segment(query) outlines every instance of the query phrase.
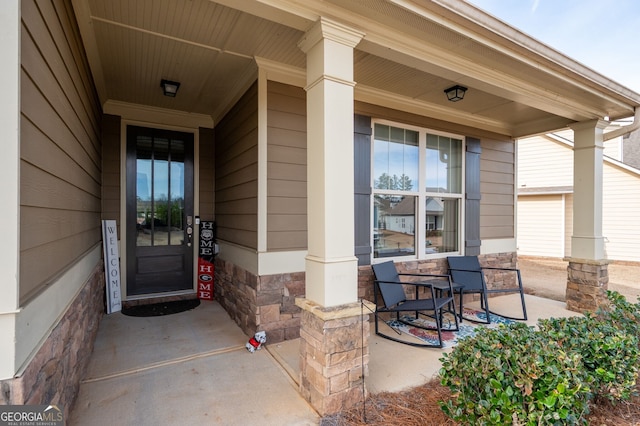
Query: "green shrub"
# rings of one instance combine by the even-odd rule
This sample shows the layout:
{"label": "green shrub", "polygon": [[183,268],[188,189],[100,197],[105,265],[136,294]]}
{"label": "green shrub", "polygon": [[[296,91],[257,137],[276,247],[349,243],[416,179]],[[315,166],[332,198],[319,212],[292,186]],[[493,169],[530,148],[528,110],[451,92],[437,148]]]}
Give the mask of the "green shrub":
{"label": "green shrub", "polygon": [[442,358],[441,380],[452,392],[452,399],[441,403],[441,407],[448,416],[464,424],[508,425],[569,424],[580,424],[587,409],[589,389],[583,381],[582,364],[579,354],[564,351],[560,345],[546,335],[523,324],[519,323],[496,329],[481,328],[475,336],[464,340],[455,347],[453,351]]}
{"label": "green shrub", "polygon": [[617,292],[609,291],[607,293],[609,304],[600,308],[595,315],[602,321],[607,322],[619,329],[624,331],[628,334],[634,336],[638,336],[640,332],[640,303],[629,303],[624,296]]}
{"label": "green shrub", "polygon": [[604,397],[612,401],[629,398],[635,386],[637,376],[638,346],[637,338],[618,328],[613,324],[588,314],[583,317],[574,317],[544,320],[539,321],[540,332],[546,333],[558,343],[563,350],[580,354],[583,365],[584,380],[589,383],[595,397]]}
{"label": "green shrub", "polygon": [[629,398],[635,390],[640,356],[640,303],[632,304],[618,293],[608,292],[609,304],[592,315],[538,321],[538,330],[519,323],[496,329],[481,328],[474,337],[467,338],[442,358],[441,381],[453,392],[450,401],[441,402],[441,407],[448,416],[464,424],[504,425],[583,424],[589,400],[595,397],[605,398],[613,402]]}

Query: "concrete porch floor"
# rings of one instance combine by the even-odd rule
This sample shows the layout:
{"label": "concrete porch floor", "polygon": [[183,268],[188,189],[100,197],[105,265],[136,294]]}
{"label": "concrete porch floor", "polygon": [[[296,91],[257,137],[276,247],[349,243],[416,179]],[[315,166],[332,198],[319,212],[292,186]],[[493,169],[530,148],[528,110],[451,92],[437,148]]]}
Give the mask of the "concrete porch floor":
{"label": "concrete porch floor", "polygon": [[[299,362],[299,339],[267,345],[252,355],[244,348],[248,339],[217,302],[204,302],[194,310],[168,316],[144,318],[128,317],[119,313],[104,317],[101,323],[87,374],[80,387],[78,398],[68,421],[68,425],[182,425],[186,424],[265,425],[310,425],[319,423],[320,417],[298,392]],[[380,338],[372,333],[370,344],[369,376],[364,381],[369,392],[397,391],[425,383],[438,373],[443,350],[412,347]],[[564,302],[526,295],[529,324],[534,325],[538,318],[566,316],[576,314],[566,310]],[[518,294],[490,299],[490,307],[497,312],[508,315],[519,305]]]}

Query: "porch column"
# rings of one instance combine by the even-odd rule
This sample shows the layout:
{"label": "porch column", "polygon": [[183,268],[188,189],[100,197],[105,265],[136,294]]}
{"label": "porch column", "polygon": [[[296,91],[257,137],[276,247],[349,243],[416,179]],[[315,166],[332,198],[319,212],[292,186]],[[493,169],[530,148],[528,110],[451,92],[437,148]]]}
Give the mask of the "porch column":
{"label": "porch column", "polygon": [[592,311],[605,302],[608,285],[608,262],[605,258],[602,230],[603,160],[603,129],[609,124],[602,120],[593,120],[574,124],[570,126],[574,131],[574,163],[573,230],[571,252],[568,267],[568,278],[566,294],[567,309],[578,312]]}
{"label": "porch column", "polygon": [[334,21],[321,18],[306,34],[298,45],[307,55],[307,177],[308,254],[306,258],[306,299],[297,299],[296,304],[302,308],[300,353],[301,359],[300,392],[321,415],[337,412],[363,400],[362,383],[368,362],[368,317],[357,299],[358,268],[354,250],[354,155],[353,151],[354,111],[353,50],[364,34]]}
{"label": "porch column", "polygon": [[[2,143],[2,154],[0,158],[0,206],[0,222],[3,228],[3,235],[0,246],[0,320],[0,388],[4,379],[11,379],[16,372],[16,321],[19,310],[19,231],[20,227],[19,214],[20,121],[20,103],[19,99],[20,87],[20,2],[14,1],[0,2],[0,54],[3,59],[3,65],[0,69],[0,77],[4,83],[6,89],[0,101],[0,139]],[[0,394],[0,405],[7,402]]]}
{"label": "porch column", "polygon": [[308,255],[306,259],[306,297],[321,306],[335,306],[355,302],[357,298],[357,259],[354,254],[354,162],[353,153],[354,109],[353,50],[364,35],[327,19],[321,19],[305,36],[298,45],[307,55],[307,185]]}

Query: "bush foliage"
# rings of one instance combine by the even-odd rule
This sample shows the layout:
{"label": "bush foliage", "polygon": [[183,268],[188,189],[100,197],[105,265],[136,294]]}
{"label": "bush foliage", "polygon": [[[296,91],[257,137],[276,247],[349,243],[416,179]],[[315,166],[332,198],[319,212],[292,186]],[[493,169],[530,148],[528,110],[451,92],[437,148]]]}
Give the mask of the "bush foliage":
{"label": "bush foliage", "polygon": [[464,424],[507,425],[584,424],[590,400],[594,398],[605,398],[612,401],[628,399],[635,388],[639,355],[638,336],[640,320],[640,304],[630,304],[618,293],[609,292],[609,305],[594,315],[538,321],[537,329],[518,323],[493,329],[481,328],[476,335],[464,340],[442,358],[441,382],[452,391],[452,398],[440,404],[444,412],[453,419]]}

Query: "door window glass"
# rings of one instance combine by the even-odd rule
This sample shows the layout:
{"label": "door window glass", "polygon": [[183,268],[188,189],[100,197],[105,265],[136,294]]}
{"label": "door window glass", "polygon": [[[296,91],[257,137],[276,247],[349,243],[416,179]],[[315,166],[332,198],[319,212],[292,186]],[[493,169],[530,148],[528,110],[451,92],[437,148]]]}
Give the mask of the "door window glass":
{"label": "door window glass", "polygon": [[181,245],[185,243],[184,222],[184,169],[185,147],[183,141],[164,138],[155,138],[139,136],[137,140],[136,157],[137,178],[136,183],[137,229],[136,246],[152,246]]}

